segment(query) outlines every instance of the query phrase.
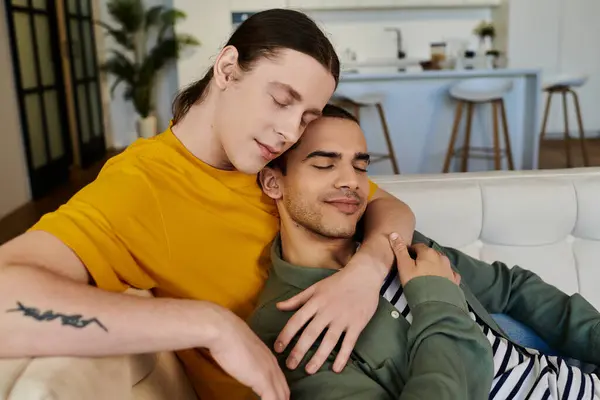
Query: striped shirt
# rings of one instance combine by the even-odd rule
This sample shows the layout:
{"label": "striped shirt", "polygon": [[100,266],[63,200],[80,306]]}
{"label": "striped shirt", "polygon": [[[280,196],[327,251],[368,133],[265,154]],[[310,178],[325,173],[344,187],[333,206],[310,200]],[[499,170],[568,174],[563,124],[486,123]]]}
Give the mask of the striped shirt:
{"label": "striped shirt", "polygon": [[[520,346],[502,337],[492,329],[469,308],[469,315],[480,328],[492,346],[494,362],[494,378],[489,399],[499,399],[563,400],[585,400],[600,399],[600,380],[597,375],[584,373],[579,368],[569,365],[560,357],[545,355],[536,350]],[[398,310],[410,324],[413,318],[398,277],[397,271],[394,267],[387,276],[381,289],[380,294]]]}

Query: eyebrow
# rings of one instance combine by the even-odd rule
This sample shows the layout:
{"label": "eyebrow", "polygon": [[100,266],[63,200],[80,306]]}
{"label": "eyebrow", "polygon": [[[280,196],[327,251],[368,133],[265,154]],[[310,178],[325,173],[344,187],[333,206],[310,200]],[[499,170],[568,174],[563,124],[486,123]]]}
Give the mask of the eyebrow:
{"label": "eyebrow", "polygon": [[[321,157],[335,159],[342,159],[341,153],[318,150],[312,152],[305,157],[304,161],[317,157]],[[359,153],[355,153],[354,161],[363,161],[370,162],[370,155],[367,153],[357,152]]]}
{"label": "eyebrow", "polygon": [[[296,90],[288,84],[277,81],[271,81],[270,84],[279,88],[286,91],[294,100],[299,102],[302,101],[302,95]],[[317,116],[322,116],[322,111],[316,108],[313,108],[306,111]]]}

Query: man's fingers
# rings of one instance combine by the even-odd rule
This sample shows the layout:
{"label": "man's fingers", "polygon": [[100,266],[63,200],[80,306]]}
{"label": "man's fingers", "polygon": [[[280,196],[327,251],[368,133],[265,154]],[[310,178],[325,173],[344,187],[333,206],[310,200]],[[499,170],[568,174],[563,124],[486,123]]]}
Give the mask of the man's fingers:
{"label": "man's fingers", "polygon": [[316,313],[316,307],[309,303],[296,312],[294,314],[288,321],[278,336],[275,343],[275,352],[282,353],[296,335]]}
{"label": "man's fingers", "polygon": [[343,329],[335,328],[330,326],[327,332],[316,353],[315,353],[306,367],[306,372],[310,374],[314,374],[321,368],[323,364],[327,359],[335,347],[339,340],[343,332]]}
{"label": "man's fingers", "polygon": [[277,303],[277,308],[282,311],[293,311],[298,309],[308,301],[313,295],[315,291],[314,285],[313,285],[295,296],[287,300]]}
{"label": "man's fingers", "polygon": [[306,354],[323,331],[327,326],[328,322],[324,320],[319,320],[319,318],[314,318],[304,330],[301,336],[287,358],[286,364],[289,369],[294,369],[299,365]]}
{"label": "man's fingers", "polygon": [[360,334],[361,330],[347,330],[341,348],[338,354],[334,363],[333,368],[334,372],[338,373],[342,372],[349,360],[352,352],[354,348]]}
{"label": "man's fingers", "polygon": [[410,265],[414,265],[414,262],[411,258],[406,245],[400,236],[396,233],[392,233],[389,237],[390,243],[393,251],[396,257],[398,266],[400,268]]}

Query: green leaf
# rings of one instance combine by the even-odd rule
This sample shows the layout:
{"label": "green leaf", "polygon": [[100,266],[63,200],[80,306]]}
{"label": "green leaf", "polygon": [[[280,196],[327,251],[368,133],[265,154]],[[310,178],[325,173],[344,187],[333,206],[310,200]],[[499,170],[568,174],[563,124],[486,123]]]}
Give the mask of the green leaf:
{"label": "green leaf", "polygon": [[176,9],[171,9],[164,11],[161,15],[161,26],[159,30],[158,39],[159,41],[163,39],[166,32],[173,29],[177,22],[186,18],[187,16],[183,11]]}
{"label": "green leaf", "polygon": [[95,23],[101,26],[106,30],[108,35],[112,36],[115,41],[127,49],[133,50],[134,46],[133,47],[133,42],[131,36],[128,32],[122,30],[118,30],[105,23],[101,21],[95,21]]}
{"label": "green leaf", "polygon": [[144,7],[141,0],[109,0],[107,4],[108,11],[111,16],[117,23],[121,25],[123,30],[129,33],[134,33],[140,30],[143,26],[145,19]]}
{"label": "green leaf", "polygon": [[152,107],[152,102],[151,100],[152,96],[152,92],[151,88],[147,87],[132,87],[131,97],[134,107],[138,113],[142,118],[146,118],[150,114]]}
{"label": "green leaf", "polygon": [[145,18],[145,30],[148,31],[151,27],[159,25],[161,21],[161,16],[163,12],[164,8],[163,6],[155,6],[146,11]]}
{"label": "green leaf", "polygon": [[135,85],[136,81],[136,68],[127,57],[123,54],[116,50],[111,50],[112,56],[110,56],[104,64],[100,67],[102,71],[106,72],[125,82],[130,85]]}

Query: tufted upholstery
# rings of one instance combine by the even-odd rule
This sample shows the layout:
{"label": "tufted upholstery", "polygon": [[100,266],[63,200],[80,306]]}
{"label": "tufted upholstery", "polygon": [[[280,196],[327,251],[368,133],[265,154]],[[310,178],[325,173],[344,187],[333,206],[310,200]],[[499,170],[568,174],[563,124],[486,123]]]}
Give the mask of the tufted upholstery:
{"label": "tufted upholstery", "polygon": [[517,264],[534,272],[547,282],[570,294],[578,292],[600,310],[600,294],[595,283],[600,280],[600,183],[600,168],[552,171],[494,172],[470,174],[452,174],[452,176],[424,175],[373,178],[382,188],[405,201],[415,212],[417,219],[417,229],[444,245],[457,248],[472,256],[489,262],[500,260],[511,266]]}
{"label": "tufted upholstery", "polygon": [[[509,266],[516,264],[533,271],[549,283],[568,293],[581,292],[596,308],[600,308],[600,291],[596,290],[596,282],[600,281],[600,167],[570,170],[472,173],[436,175],[386,176],[373,178],[381,187],[409,204],[417,216],[417,229],[444,245],[458,248],[470,255],[489,262],[499,260],[506,262]],[[95,368],[93,359],[42,359],[0,360],[0,399],[23,400],[87,398],[85,394],[93,386],[95,399],[126,399],[147,400],[172,399],[191,400],[195,398],[178,362],[172,353],[162,353],[157,357],[139,356],[99,359]],[[118,385],[124,378],[129,379],[129,385]],[[114,394],[119,387],[122,393]]]}

